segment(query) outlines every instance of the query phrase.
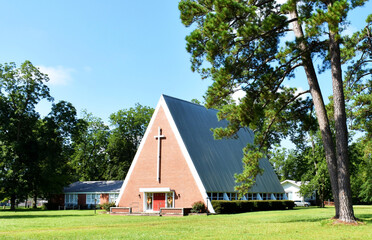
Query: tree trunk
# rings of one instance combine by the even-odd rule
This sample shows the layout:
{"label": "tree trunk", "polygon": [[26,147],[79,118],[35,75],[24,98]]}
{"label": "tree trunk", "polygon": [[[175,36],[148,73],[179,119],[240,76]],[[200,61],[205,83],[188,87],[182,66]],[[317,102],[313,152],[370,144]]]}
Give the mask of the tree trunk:
{"label": "tree trunk", "polygon": [[336,149],[338,173],[338,180],[340,212],[339,220],[346,222],[355,222],[354,212],[353,210],[351,193],[350,178],[348,166],[348,137],[346,121],[345,101],[344,96],[340,55],[339,41],[337,39],[337,34],[330,31],[329,36],[329,51],[331,63],[332,82],[333,88],[334,111],[334,115],[336,134]]}
{"label": "tree trunk", "polygon": [[36,209],[37,207],[37,194],[35,193],[33,197],[33,204],[32,208]]}
{"label": "tree trunk", "polygon": [[11,196],[11,203],[10,201],[11,205],[11,208],[9,209],[14,210],[15,210],[16,196],[17,195],[13,194]]}
{"label": "tree trunk", "polygon": [[320,186],[320,198],[321,202],[320,207],[323,208],[325,207],[324,200],[325,200],[324,198],[325,192],[324,188],[325,190],[325,185],[324,178],[322,178],[322,182]]}
{"label": "tree trunk", "polygon": [[[330,126],[321,92],[318,82],[315,70],[308,47],[302,40],[304,36],[302,28],[298,21],[292,22],[294,34],[295,34],[296,38],[302,41],[299,46],[302,52],[302,57],[303,65],[307,78],[314,105],[319,127],[321,132],[322,140],[325,151],[326,160],[331,182],[332,190],[335,206],[335,218],[339,218],[339,196],[337,176],[337,162],[336,157],[334,152],[334,148]],[[298,17],[297,11],[296,9],[290,13],[291,19],[297,19]]]}

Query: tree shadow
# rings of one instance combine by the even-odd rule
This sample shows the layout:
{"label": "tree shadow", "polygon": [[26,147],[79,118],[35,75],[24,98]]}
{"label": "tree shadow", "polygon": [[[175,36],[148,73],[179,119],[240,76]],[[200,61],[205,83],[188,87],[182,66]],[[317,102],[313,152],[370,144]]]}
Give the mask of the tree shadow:
{"label": "tree shadow", "polygon": [[362,221],[362,222],[370,224],[371,222],[372,224],[372,214],[356,214],[355,217],[359,219],[358,220]]}
{"label": "tree shadow", "polygon": [[329,219],[330,218],[324,217],[318,217],[316,218],[302,218],[296,219],[282,220],[277,222],[280,223],[285,223],[302,222],[321,222],[321,221]]}
{"label": "tree shadow", "polygon": [[31,214],[33,215],[4,215],[0,216],[0,219],[25,219],[42,218],[56,218],[73,217],[91,217],[95,215],[93,214],[89,215],[83,214],[77,214],[51,215],[35,214],[37,215]]}

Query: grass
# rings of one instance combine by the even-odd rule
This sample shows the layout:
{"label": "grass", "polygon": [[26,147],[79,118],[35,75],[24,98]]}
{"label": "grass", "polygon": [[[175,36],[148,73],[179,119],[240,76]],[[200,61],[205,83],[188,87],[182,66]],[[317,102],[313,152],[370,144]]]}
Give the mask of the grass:
{"label": "grass", "polygon": [[372,206],[354,206],[355,216],[362,220],[363,224],[358,226],[342,225],[333,225],[330,219],[334,213],[334,208],[294,208],[296,210],[259,212],[229,215],[175,217],[112,216],[99,213],[95,215],[93,210],[42,211],[30,211],[24,210],[18,211],[0,210],[0,239],[372,239]]}

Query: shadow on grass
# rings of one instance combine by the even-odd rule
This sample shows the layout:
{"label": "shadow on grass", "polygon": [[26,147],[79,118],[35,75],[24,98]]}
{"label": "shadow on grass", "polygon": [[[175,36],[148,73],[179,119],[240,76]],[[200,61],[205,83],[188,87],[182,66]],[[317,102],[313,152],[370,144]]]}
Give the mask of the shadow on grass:
{"label": "shadow on grass", "polygon": [[[318,209],[322,209],[320,207],[316,206],[312,206],[308,207],[295,207],[291,210],[309,210]],[[323,209],[325,209],[324,207]]]}
{"label": "shadow on grass", "polygon": [[371,224],[372,222],[372,214],[358,214],[354,215],[360,220],[365,223]]}
{"label": "shadow on grass", "polygon": [[44,211],[46,210],[42,210],[41,208],[17,208],[14,210],[12,210],[8,208],[6,209],[0,209],[0,213],[3,212],[31,212]]}
{"label": "shadow on grass", "polygon": [[18,215],[0,216],[0,219],[24,219],[41,218],[56,218],[73,217],[90,217],[94,216],[94,214],[90,215],[85,215],[87,214],[82,215],[78,214],[58,215],[43,215],[40,214],[36,215]]}
{"label": "shadow on grass", "polygon": [[305,218],[291,219],[278,221],[278,223],[285,223],[302,222],[321,222],[321,221],[329,219],[330,218],[324,217],[319,217],[315,218]]}
{"label": "shadow on grass", "polygon": [[[302,222],[320,222],[326,220],[330,220],[330,218],[328,217],[318,217],[314,218],[305,218],[291,219],[278,221],[281,223],[285,223]],[[363,223],[370,224],[372,223],[372,214],[359,214],[355,216],[363,222]]]}

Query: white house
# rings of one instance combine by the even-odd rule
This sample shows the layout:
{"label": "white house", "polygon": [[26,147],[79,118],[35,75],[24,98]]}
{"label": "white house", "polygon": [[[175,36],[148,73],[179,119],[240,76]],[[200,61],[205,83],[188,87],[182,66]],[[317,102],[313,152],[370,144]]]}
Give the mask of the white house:
{"label": "white house", "polygon": [[315,201],[316,199],[316,195],[314,191],[314,193],[311,197],[307,197],[305,199],[300,193],[300,188],[302,184],[302,182],[300,181],[286,180],[282,182],[281,183],[281,184],[285,192],[288,199],[288,200],[299,201]]}

